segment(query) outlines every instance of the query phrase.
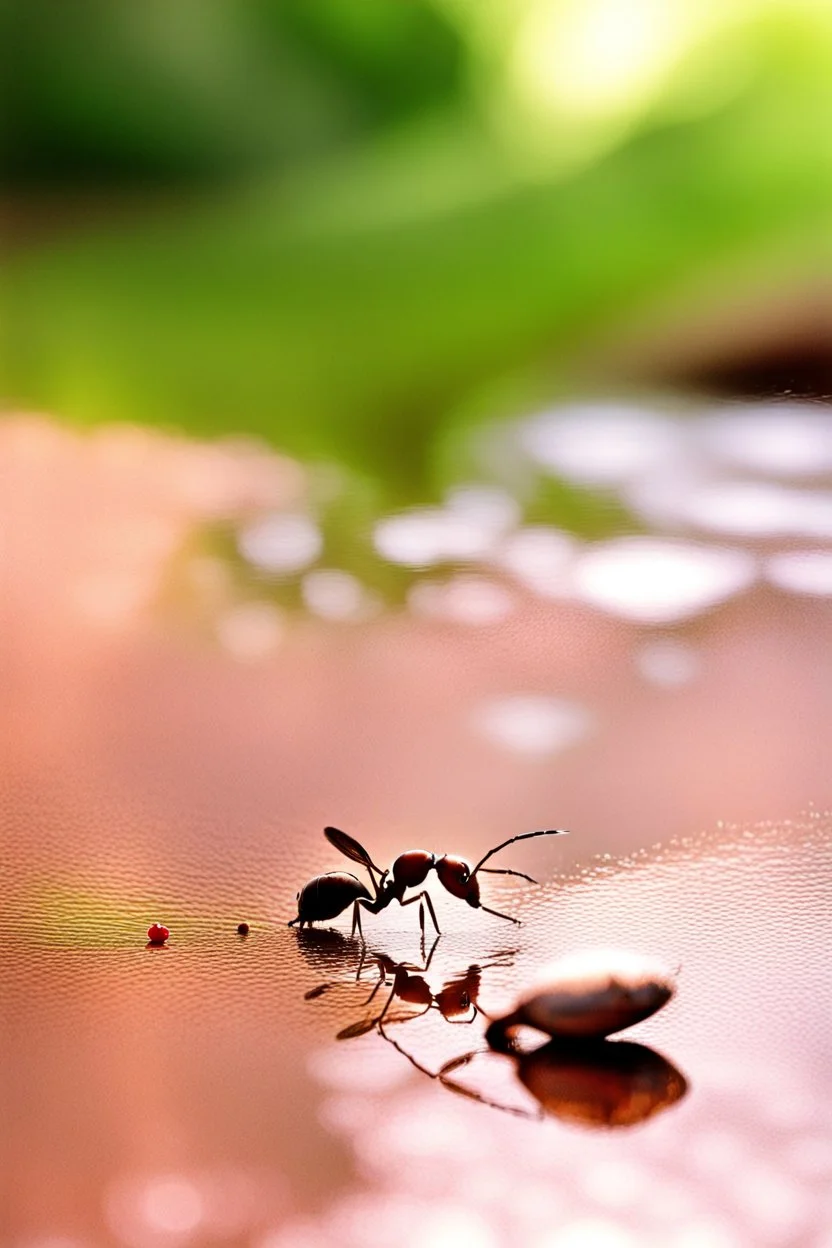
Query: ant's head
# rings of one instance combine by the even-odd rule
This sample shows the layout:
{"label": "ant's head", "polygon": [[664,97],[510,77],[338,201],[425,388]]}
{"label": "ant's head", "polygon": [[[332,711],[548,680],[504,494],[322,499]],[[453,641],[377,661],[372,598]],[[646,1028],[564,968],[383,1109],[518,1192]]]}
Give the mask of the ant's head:
{"label": "ant's head", "polygon": [[479,884],[476,876],[471,874],[471,867],[465,860],[451,855],[444,855],[435,862],[435,869],[438,877],[443,886],[454,896],[465,901],[474,908],[479,907],[480,903]]}
{"label": "ant's head", "polygon": [[455,984],[447,986],[437,993],[435,999],[436,1005],[445,1020],[449,1022],[453,1022],[467,1019],[471,1013],[471,999],[464,984]]}
{"label": "ant's head", "polygon": [[481,975],[481,967],[472,965],[464,974],[449,980],[435,996],[436,1005],[445,1020],[449,1022],[468,1021],[479,992]]}

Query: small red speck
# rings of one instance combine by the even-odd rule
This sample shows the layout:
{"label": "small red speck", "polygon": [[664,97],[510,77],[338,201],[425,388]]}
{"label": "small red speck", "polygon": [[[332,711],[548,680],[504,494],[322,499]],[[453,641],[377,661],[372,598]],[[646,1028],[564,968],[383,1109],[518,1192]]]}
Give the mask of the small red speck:
{"label": "small red speck", "polygon": [[163,925],[158,923],[153,923],[148,929],[147,933],[148,939],[151,944],[162,944],[166,942],[170,934],[169,929]]}

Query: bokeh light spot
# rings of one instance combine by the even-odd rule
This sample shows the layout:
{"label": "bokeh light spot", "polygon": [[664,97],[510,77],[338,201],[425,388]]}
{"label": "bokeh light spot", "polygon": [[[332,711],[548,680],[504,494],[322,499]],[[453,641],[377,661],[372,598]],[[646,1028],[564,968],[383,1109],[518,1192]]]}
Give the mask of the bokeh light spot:
{"label": "bokeh light spot", "polygon": [[832,550],[785,551],[768,559],[765,565],[765,577],[774,585],[789,592],[817,596],[832,596]]}
{"label": "bokeh light spot", "polygon": [[236,606],[224,612],[217,620],[216,633],[221,645],[233,658],[241,662],[257,662],[271,656],[279,646],[284,636],[283,615],[277,607],[265,602],[253,602]]}
{"label": "bokeh light spot", "polygon": [[588,548],[577,561],[574,577],[575,594],[591,605],[627,619],[647,623],[667,623],[693,616],[725,600],[751,585],[756,577],[756,561],[746,552],[643,537],[625,537]]}
{"label": "bokeh light spot", "polygon": [[300,514],[274,513],[258,519],[242,529],[238,538],[239,549],[244,558],[265,572],[276,574],[287,574],[299,571],[313,562],[320,555],[323,545],[321,533],[313,520],[308,516]]}
{"label": "bokeh light spot", "polygon": [[646,680],[657,686],[669,689],[677,688],[690,683],[698,675],[700,668],[700,658],[694,649],[686,643],[669,638],[658,638],[641,645],[636,654],[636,664],[639,671]]}
{"label": "bokeh light spot", "polygon": [[515,753],[532,757],[552,755],[577,743],[588,735],[593,725],[594,719],[590,712],[579,704],[563,699],[541,695],[516,695],[490,701],[479,710],[475,721],[480,732],[494,743]]}
{"label": "bokeh light spot", "polygon": [[678,453],[684,442],[684,431],[670,421],[639,408],[611,403],[600,403],[572,408],[558,409],[540,415],[525,423],[521,432],[521,443],[534,460],[543,467],[576,483],[587,486],[612,486],[657,469]]}
{"label": "bokeh light spot", "polygon": [[408,595],[408,604],[416,614],[461,624],[484,625],[498,623],[510,614],[514,606],[513,598],[509,591],[497,583],[481,577],[462,575],[444,582],[424,581],[413,586]]}
{"label": "bokeh light spot", "polygon": [[310,612],[324,619],[336,621],[356,621],[366,618],[373,613],[376,603],[367,593],[359,580],[351,574],[337,569],[315,569],[304,576],[301,587],[304,603]]}

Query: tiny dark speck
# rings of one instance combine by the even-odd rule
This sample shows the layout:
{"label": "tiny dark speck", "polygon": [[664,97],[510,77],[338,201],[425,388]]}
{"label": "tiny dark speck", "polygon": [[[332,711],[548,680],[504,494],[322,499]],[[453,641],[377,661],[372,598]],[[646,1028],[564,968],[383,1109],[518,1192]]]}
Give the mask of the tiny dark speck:
{"label": "tiny dark speck", "polygon": [[245,936],[249,934],[249,924],[245,922],[242,922],[238,925],[237,929],[238,935]]}

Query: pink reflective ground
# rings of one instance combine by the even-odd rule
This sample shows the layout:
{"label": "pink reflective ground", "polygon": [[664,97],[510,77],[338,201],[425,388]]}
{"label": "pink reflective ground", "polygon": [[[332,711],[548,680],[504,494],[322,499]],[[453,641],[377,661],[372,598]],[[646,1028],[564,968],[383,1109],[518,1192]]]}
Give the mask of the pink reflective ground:
{"label": "pink reflective ground", "polygon": [[[2,739],[2,1183],[0,1242],[19,1248],[380,1245],[563,1248],[818,1246],[832,1244],[832,1064],[830,1060],[832,848],[828,746],[832,704],[828,602],[757,587],[673,632],[655,636],[573,602],[522,601],[512,616],[475,629],[393,613],[353,626],[275,615],[270,644],[242,652],[208,624],[242,605],[214,576],[211,603],[182,606],[188,545],[199,522],[291,503],[304,489],[294,465],[242,448],[204,448],[116,430],[83,439],[43,422],[15,421],[0,432],[4,558]],[[609,943],[660,955],[679,968],[678,998],[631,1035],[669,1058],[690,1083],[687,1097],[640,1126],[608,1132],[572,1125],[552,1111],[541,1122],[509,1059],[480,1054],[457,1074],[469,1097],[456,1095],[422,1072],[482,1047],[481,1019],[464,1026],[397,1006],[388,1033],[404,1054],[373,1030],[338,1042],[335,1034],[378,1013],[389,989],[365,1005],[378,973],[369,963],[356,983],[358,948],[336,937],[307,940],[286,928],[297,890],[315,871],[342,866],[319,833],[329,821],[349,829],[384,863],[410,845],[477,855],[516,831],[560,824],[573,836],[519,847],[503,859],[549,881],[542,890],[487,882],[493,904],[525,919],[519,930],[438,897],[443,934],[426,977],[434,994],[478,964],[482,1008],[500,1008],[545,960],[580,947]],[[398,962],[420,960],[416,908],[366,920],[371,947]],[[157,918],[173,930],[167,949],[145,949],[144,931]],[[644,653],[649,665],[684,679],[647,679]]]}

